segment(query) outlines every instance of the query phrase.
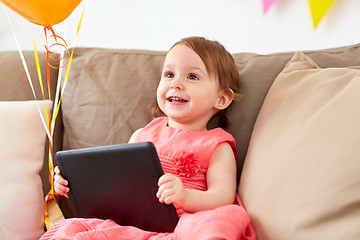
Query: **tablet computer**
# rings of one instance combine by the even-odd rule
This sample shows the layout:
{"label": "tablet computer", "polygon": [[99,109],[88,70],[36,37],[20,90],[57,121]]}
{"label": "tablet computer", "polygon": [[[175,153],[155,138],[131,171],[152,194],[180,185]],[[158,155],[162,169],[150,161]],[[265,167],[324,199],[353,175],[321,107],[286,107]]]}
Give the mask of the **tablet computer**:
{"label": "tablet computer", "polygon": [[172,232],[178,221],[178,216],[174,206],[160,203],[156,195],[158,187],[157,183],[159,178],[163,173],[159,159],[153,144],[149,142],[142,143],[129,143],[97,147],[80,149],[58,151],[54,156],[63,177],[68,181],[70,190],[68,195],[76,217],[85,218],[90,218],[111,219],[121,225],[135,226],[144,230],[158,232]]}

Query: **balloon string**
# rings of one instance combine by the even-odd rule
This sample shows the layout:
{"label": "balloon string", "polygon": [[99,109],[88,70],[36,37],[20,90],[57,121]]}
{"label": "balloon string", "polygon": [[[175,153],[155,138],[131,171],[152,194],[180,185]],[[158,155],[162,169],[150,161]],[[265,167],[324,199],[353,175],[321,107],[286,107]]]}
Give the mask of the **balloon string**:
{"label": "balloon string", "polygon": [[[51,69],[59,69],[65,66],[67,62],[61,66],[55,67],[50,63],[50,59],[56,61],[60,61],[66,57],[66,55],[60,58],[55,58],[50,55],[56,53],[56,51],[50,51],[55,46],[60,46],[66,49],[64,52],[68,52],[67,45],[66,41],[61,37],[55,34],[54,29],[50,26],[46,26],[48,27],[44,27],[44,33],[46,42],[45,46],[47,59],[47,79],[49,99],[51,99],[50,82],[51,84],[50,77]],[[51,113],[49,117],[47,114],[47,123],[48,131],[50,132],[50,136],[48,140],[49,144],[48,155],[48,161],[49,167],[48,178],[50,186],[50,190],[44,199],[44,222],[47,229],[52,225],[52,221],[50,219],[49,215],[47,202],[51,200],[55,200],[56,202],[55,196],[59,196],[54,192],[54,181],[53,176],[54,176],[53,153],[53,131],[52,124],[54,124],[56,117],[51,118]],[[55,42],[50,45],[49,46],[49,42],[53,38]],[[54,107],[53,111],[56,111],[58,106],[57,107],[54,103]],[[47,33],[49,31],[52,33],[49,37]],[[41,77],[40,70],[38,67],[38,73]],[[42,85],[42,83],[39,84]]]}
{"label": "balloon string", "polygon": [[[63,81],[63,85],[60,91],[60,85],[58,85],[59,89],[55,90],[61,92],[55,98],[55,102],[54,106],[53,115],[49,128],[54,129],[55,124],[55,120],[56,120],[59,112],[63,94],[67,83],[71,66],[73,56],[76,43],[80,29],[80,28],[84,14],[85,8],[84,8],[81,15],[76,34],[74,42],[74,46],[72,49],[69,59],[62,65],[58,67],[51,66],[49,62],[51,58],[51,53],[53,53],[50,49],[54,46],[61,46],[65,48],[65,52],[69,54],[69,50],[68,50],[66,41],[61,37],[55,34],[55,33],[51,27],[45,27],[44,29],[45,33],[46,41],[45,49],[47,50],[47,61],[49,68],[59,69],[67,65],[66,72]],[[52,155],[53,147],[52,143],[53,141],[52,137],[49,141],[49,172],[50,190],[46,196],[44,200],[45,208],[45,214],[44,221],[47,229],[49,229],[53,224],[48,213],[48,202],[54,199],[56,202],[55,196],[59,195],[54,192],[54,176],[53,153]],[[53,38],[56,39],[54,43],[49,46],[48,43],[49,38]],[[62,62],[65,57],[65,53],[64,56],[56,59],[54,60]],[[52,36],[47,37],[47,30],[52,32]],[[59,39],[64,43],[60,43],[58,39]],[[62,81],[59,78],[58,81]],[[53,135],[50,136],[53,137]]]}
{"label": "balloon string", "polygon": [[[14,39],[19,53],[20,57],[22,63],[30,86],[35,100],[37,100],[37,97],[35,91],[30,74],[28,67],[26,63],[25,58],[22,51],[19,43],[15,33],[13,25],[9,16],[9,15],[5,8],[4,10],[7,17],[8,22],[11,28]],[[40,108],[39,104],[37,104],[38,111],[41,118],[41,121],[44,127],[46,133],[49,138],[50,138],[50,134],[47,128],[47,123],[46,123]],[[46,109],[46,104],[45,107]]]}
{"label": "balloon string", "polygon": [[[47,58],[57,62],[60,62],[66,58],[66,56],[70,54],[68,50],[68,45],[64,38],[56,34],[55,33],[55,32],[51,26],[45,26],[44,29],[45,36],[46,42],[45,47],[47,54]],[[51,55],[57,52],[52,50],[53,47],[59,47],[59,46],[63,48],[67,54],[65,54],[61,57],[54,57]],[[51,68],[55,69],[59,69],[67,65],[67,64],[69,60],[65,61],[67,62],[62,63],[62,65],[58,66],[54,66],[48,61],[47,65]],[[54,43],[49,44],[50,39],[54,39]],[[47,32],[50,31],[52,35],[48,36]]]}

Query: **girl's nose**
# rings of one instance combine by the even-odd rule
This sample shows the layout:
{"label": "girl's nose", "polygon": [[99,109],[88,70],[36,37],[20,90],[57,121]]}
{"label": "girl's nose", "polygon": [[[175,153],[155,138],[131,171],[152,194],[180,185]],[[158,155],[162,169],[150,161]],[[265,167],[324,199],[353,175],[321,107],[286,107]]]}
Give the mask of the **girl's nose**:
{"label": "girl's nose", "polygon": [[182,86],[181,80],[177,79],[179,78],[174,78],[171,82],[170,88],[172,89],[181,90],[183,89],[183,84]]}

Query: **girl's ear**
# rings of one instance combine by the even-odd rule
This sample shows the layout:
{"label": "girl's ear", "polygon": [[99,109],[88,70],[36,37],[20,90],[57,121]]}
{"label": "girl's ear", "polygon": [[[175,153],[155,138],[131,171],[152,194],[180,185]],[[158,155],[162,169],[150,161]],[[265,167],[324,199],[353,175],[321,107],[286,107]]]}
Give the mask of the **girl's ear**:
{"label": "girl's ear", "polygon": [[216,109],[221,110],[225,109],[230,105],[234,98],[234,92],[230,89],[225,89],[221,91],[218,99],[217,102],[214,107]]}

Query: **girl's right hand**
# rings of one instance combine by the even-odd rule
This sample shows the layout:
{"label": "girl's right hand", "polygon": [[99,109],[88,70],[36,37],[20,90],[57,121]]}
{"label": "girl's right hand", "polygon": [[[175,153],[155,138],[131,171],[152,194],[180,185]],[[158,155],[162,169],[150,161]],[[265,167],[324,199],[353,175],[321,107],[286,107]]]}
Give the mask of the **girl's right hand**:
{"label": "girl's right hand", "polygon": [[57,165],[54,169],[55,174],[54,179],[54,191],[59,194],[64,196],[64,197],[68,198],[68,194],[67,193],[69,192],[69,188],[67,187],[68,183],[69,182],[62,177],[59,169]]}

